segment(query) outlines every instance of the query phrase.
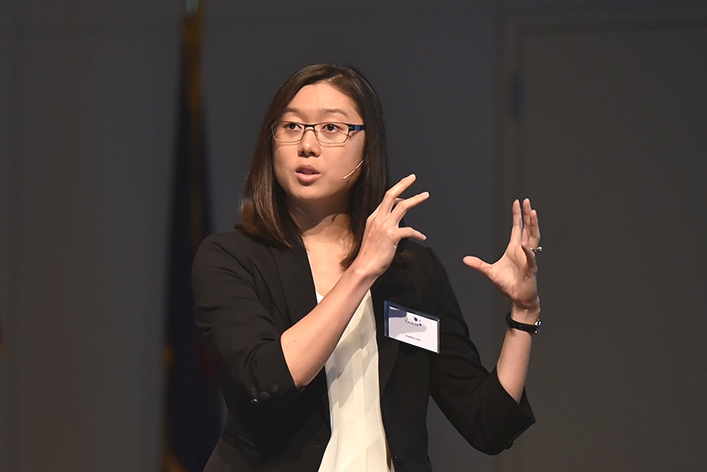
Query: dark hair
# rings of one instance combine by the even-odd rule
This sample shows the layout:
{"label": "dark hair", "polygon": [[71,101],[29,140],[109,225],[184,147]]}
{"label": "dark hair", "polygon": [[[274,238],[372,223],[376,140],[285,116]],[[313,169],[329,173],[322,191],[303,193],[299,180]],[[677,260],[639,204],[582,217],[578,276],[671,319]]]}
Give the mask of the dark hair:
{"label": "dark hair", "polygon": [[301,236],[287,209],[285,193],[275,178],[273,163],[273,152],[271,126],[279,119],[293,98],[304,86],[324,82],[331,85],[353,100],[366,126],[363,162],[360,176],[350,190],[350,228],[354,238],[354,246],[341,263],[346,267],[352,263],[360,250],[367,218],[379,205],[389,184],[387,150],[383,111],[379,98],[370,83],[357,71],[350,67],[331,64],[318,64],[305,67],[288,78],[277,91],[264,117],[244,189],[241,205],[241,222],[239,226],[249,236],[278,247],[289,247],[302,243]]}

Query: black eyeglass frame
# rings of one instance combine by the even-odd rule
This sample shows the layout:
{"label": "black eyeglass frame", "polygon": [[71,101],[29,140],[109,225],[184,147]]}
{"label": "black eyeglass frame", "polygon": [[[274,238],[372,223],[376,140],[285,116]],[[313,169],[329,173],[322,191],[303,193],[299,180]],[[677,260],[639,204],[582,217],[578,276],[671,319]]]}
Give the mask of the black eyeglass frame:
{"label": "black eyeglass frame", "polygon": [[[281,120],[271,124],[271,135],[274,140],[283,144],[292,144],[299,143],[304,138],[307,128],[311,128],[318,142],[323,145],[343,145],[350,137],[350,133],[353,131],[362,131],[366,129],[365,124],[359,125],[341,122],[331,121],[322,122],[311,124],[307,124],[289,120]],[[321,141],[318,135],[316,127],[319,125],[331,124],[342,124],[348,127],[348,131],[345,138],[342,142],[325,142]],[[299,125],[303,127],[301,137],[295,141],[281,141],[276,138],[275,128],[280,123],[291,123]]]}

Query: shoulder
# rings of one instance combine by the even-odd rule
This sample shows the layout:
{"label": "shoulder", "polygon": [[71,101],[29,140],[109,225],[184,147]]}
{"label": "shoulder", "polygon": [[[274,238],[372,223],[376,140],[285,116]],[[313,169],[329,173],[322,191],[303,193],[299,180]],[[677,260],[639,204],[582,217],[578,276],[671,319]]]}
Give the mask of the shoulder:
{"label": "shoulder", "polygon": [[421,302],[426,308],[435,307],[442,301],[456,303],[456,298],[446,270],[433,249],[415,242],[409,241],[404,248],[409,253],[408,263],[401,267],[403,278],[416,288]]}
{"label": "shoulder", "polygon": [[296,273],[302,275],[303,271],[309,270],[307,255],[302,245],[293,243],[292,247],[286,248],[277,247],[252,237],[237,228],[229,231],[211,234],[203,240],[194,258],[194,271],[198,271],[204,268],[211,270],[221,268],[229,270],[244,270],[249,273],[259,272],[268,276],[274,276],[280,271]]}
{"label": "shoulder", "polygon": [[447,294],[449,285],[447,275],[445,270],[434,251],[430,248],[413,241],[405,240],[405,243],[399,246],[399,251],[404,251],[398,259],[389,268],[384,275],[375,283],[380,287],[397,286],[398,290],[402,288],[411,293],[415,293],[419,304],[431,294],[433,296],[437,293]]}
{"label": "shoulder", "polygon": [[407,255],[406,260],[399,266],[402,270],[413,275],[422,277],[426,279],[433,277],[439,270],[444,271],[442,264],[432,248],[422,245],[414,241],[407,240],[403,249]]}
{"label": "shoulder", "polygon": [[210,245],[212,244],[239,247],[248,246],[265,246],[264,244],[247,235],[239,228],[235,228],[224,232],[213,233],[207,236],[202,243],[202,245]]}
{"label": "shoulder", "polygon": [[236,265],[245,266],[253,263],[257,264],[271,259],[271,247],[250,237],[237,228],[224,232],[214,233],[206,237],[199,246],[194,259],[194,268],[219,266],[219,267]]}
{"label": "shoulder", "polygon": [[271,247],[247,235],[238,228],[228,231],[210,234],[203,240],[197,252],[197,257],[199,253],[217,250],[234,256],[243,255],[256,254],[260,252],[267,252]]}

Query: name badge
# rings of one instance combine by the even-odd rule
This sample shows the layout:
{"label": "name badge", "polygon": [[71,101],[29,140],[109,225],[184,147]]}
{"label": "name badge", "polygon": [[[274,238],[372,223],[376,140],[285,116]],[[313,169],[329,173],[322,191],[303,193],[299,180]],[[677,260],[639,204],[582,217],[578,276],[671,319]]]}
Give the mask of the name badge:
{"label": "name badge", "polygon": [[384,308],[385,336],[434,352],[439,353],[440,336],[439,335],[439,318],[434,316],[421,313],[393,303],[389,301],[385,301]]}

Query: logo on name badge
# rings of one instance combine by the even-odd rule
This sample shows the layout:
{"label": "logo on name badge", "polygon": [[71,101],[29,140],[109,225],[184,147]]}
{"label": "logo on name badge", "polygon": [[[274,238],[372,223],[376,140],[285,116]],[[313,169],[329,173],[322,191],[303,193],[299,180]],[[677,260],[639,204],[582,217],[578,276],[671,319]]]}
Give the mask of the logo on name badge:
{"label": "logo on name badge", "polygon": [[384,308],[384,319],[385,335],[393,339],[418,347],[438,353],[440,341],[439,334],[439,317],[426,314],[401,306],[389,301],[385,301]]}

